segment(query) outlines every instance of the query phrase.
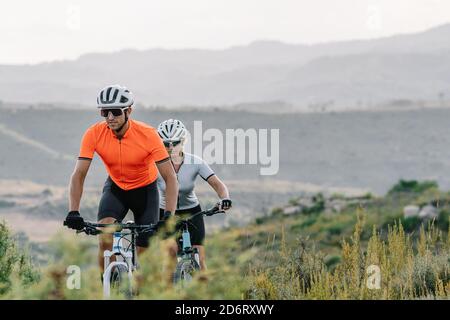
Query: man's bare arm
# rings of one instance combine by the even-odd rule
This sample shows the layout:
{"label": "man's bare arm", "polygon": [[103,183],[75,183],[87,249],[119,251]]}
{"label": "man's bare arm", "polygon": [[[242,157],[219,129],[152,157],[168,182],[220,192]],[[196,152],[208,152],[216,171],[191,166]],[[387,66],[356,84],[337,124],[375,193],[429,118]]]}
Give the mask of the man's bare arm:
{"label": "man's bare arm", "polygon": [[70,180],[69,189],[69,211],[79,211],[81,198],[82,197],[83,189],[85,178],[88,172],[92,160],[86,159],[78,159],[74,171],[71,176]]}

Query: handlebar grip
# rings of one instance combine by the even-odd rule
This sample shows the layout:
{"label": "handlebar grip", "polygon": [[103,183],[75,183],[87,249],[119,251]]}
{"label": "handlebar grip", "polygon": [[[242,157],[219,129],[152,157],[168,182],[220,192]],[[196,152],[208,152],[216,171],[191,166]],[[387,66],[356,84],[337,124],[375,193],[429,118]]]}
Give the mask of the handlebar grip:
{"label": "handlebar grip", "polygon": [[219,210],[219,208],[217,207],[215,207],[211,209],[207,211],[206,211],[205,215],[207,216],[211,216],[217,214],[217,213],[221,213],[225,212],[223,210]]}

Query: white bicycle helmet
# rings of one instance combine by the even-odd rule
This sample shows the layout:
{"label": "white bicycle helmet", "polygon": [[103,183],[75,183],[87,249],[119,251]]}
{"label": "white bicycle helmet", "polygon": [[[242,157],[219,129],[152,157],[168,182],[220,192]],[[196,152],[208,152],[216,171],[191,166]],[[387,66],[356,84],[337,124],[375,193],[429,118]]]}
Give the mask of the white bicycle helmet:
{"label": "white bicycle helmet", "polygon": [[98,108],[119,108],[130,107],[134,102],[133,94],[125,87],[118,85],[111,85],[102,89],[99,93],[97,97],[97,104]]}
{"label": "white bicycle helmet", "polygon": [[172,119],[168,119],[159,124],[158,128],[158,132],[163,141],[177,141],[182,139],[185,138],[187,131],[184,125],[180,120]]}

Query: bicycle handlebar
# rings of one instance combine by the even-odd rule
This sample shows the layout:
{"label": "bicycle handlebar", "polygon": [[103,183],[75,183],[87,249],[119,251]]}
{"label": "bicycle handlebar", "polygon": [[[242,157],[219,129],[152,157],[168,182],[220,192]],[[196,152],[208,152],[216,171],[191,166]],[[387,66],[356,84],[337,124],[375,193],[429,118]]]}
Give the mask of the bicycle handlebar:
{"label": "bicycle handlebar", "polygon": [[[103,233],[112,233],[110,232],[105,232],[102,230],[97,229],[100,228],[111,228],[115,230],[112,232],[120,232],[123,230],[129,230],[136,233],[143,233],[148,232],[152,234],[157,231],[160,225],[156,224],[142,225],[138,225],[134,223],[116,223],[108,224],[96,223],[85,221],[83,229],[75,231],[76,233],[80,233],[84,232],[88,235],[97,235]],[[211,208],[197,213],[185,219],[181,219],[182,222],[186,222],[190,220],[199,215],[203,215],[210,216],[220,213],[224,213],[224,211],[219,209],[217,205]]]}
{"label": "bicycle handlebar", "polygon": [[97,235],[103,233],[111,233],[109,232],[105,232],[97,228],[110,228],[115,230],[112,232],[120,232],[123,230],[129,230],[137,233],[152,232],[156,231],[157,226],[156,224],[144,225],[139,225],[132,223],[121,223],[103,224],[99,223],[85,222],[83,230],[77,230],[77,233],[81,233],[84,232],[89,235]]}
{"label": "bicycle handlebar", "polygon": [[225,213],[225,211],[224,210],[220,210],[218,206],[217,205],[211,208],[197,213],[193,215],[186,219],[184,220],[190,220],[199,215],[203,215],[210,216],[220,213]]}

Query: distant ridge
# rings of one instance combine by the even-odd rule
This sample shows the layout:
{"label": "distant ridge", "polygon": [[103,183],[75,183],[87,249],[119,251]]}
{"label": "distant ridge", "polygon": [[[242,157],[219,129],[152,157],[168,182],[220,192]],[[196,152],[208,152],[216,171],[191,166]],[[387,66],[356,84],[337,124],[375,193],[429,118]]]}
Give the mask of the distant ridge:
{"label": "distant ridge", "polygon": [[300,109],[316,105],[327,105],[331,108],[364,107],[381,104],[395,99],[428,100],[445,99],[450,93],[450,23],[423,32],[399,35],[371,40],[359,40],[308,45],[290,44],[269,40],[253,42],[246,46],[237,46],[220,50],[187,49],[171,50],[162,49],[138,50],[128,49],[113,53],[96,53],[86,54],[73,61],[61,61],[28,65],[0,66],[0,101],[31,103],[76,104],[90,105],[95,103],[95,96],[100,87],[113,83],[121,83],[132,89],[141,104],[150,105],[179,106],[188,105],[211,106],[280,101]]}

